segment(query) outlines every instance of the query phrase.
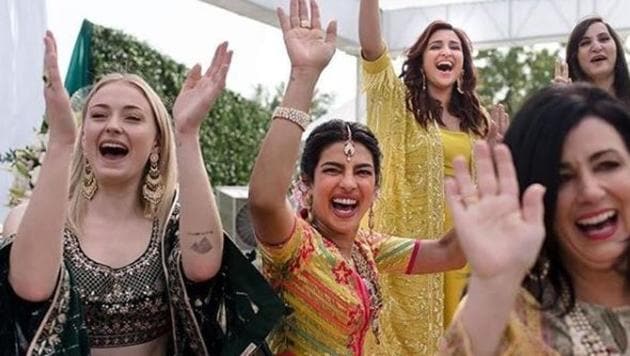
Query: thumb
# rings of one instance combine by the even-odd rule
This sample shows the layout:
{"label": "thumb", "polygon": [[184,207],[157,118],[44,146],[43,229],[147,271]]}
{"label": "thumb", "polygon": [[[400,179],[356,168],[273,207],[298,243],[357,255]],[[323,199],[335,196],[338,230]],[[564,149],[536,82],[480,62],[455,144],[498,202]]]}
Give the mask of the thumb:
{"label": "thumb", "polygon": [[545,187],[539,184],[531,184],[526,190],[523,195],[522,202],[522,215],[524,220],[529,223],[538,224],[542,226],[544,223],[544,208],[543,199],[546,189]]}
{"label": "thumb", "polygon": [[329,23],[327,27],[326,32],[325,42],[334,44],[336,43],[337,35],[337,22],[338,21],[334,20]]}

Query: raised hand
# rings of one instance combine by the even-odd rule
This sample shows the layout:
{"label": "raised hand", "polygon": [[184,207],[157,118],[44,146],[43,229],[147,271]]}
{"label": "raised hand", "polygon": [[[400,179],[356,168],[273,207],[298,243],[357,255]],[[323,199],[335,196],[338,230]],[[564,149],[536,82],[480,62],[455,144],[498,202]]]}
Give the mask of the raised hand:
{"label": "raised hand", "polygon": [[197,133],[203,120],[206,116],[225,87],[226,79],[232,56],[232,51],[228,50],[228,43],[224,42],[217,47],[211,64],[203,75],[201,73],[201,67],[198,63],[190,70],[184,82],[173,107],[173,115],[177,133]]}
{"label": "raised hand", "polygon": [[573,81],[569,77],[569,73],[568,66],[566,62],[559,58],[558,58],[555,63],[554,77],[551,83],[558,84],[569,84]]}
{"label": "raised hand", "polygon": [[45,49],[44,58],[44,72],[43,76],[44,86],[44,93],[46,109],[46,121],[49,127],[49,143],[60,142],[70,144],[74,143],[76,136],[76,125],[70,103],[69,96],[62,83],[58,66],[57,51],[57,47],[55,39],[51,31],[47,31],[44,40]]}
{"label": "raised hand", "polygon": [[291,0],[290,5],[290,13],[288,17],[281,8],[276,9],[283,34],[286,47],[291,63],[293,69],[300,69],[313,70],[318,73],[322,71],[330,61],[335,51],[335,47],[337,26],[335,20],[329,23],[325,32],[322,29],[319,8],[315,0],[310,0],[310,20],[306,0]]}
{"label": "raised hand", "polygon": [[491,108],[490,113],[490,127],[487,138],[488,142],[491,146],[502,142],[505,133],[509,125],[509,116],[506,112],[504,106],[501,104],[496,104]]}
{"label": "raised hand", "polygon": [[519,199],[519,190],[511,155],[507,146],[500,144],[494,147],[494,163],[488,144],[482,141],[475,144],[474,151],[478,184],[477,188],[473,182],[463,159],[454,160],[455,178],[447,180],[446,189],[447,200],[451,209],[460,245],[472,269],[472,274],[479,279],[490,279],[500,275],[512,278],[522,278],[535,262],[545,236],[543,220],[543,202],[544,188],[537,184],[528,187],[523,196],[522,203]]}

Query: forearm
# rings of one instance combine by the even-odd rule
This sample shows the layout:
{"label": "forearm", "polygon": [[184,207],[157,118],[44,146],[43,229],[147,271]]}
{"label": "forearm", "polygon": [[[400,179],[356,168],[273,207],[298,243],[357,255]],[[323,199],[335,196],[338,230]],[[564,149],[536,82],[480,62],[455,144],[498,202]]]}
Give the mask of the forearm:
{"label": "forearm", "polygon": [[472,351],[474,355],[496,355],[508,321],[510,314],[514,307],[516,298],[520,289],[521,278],[507,277],[496,277],[492,280],[480,280],[473,275],[469,282],[466,302],[458,318],[461,322],[471,342]]}
{"label": "forearm", "polygon": [[38,181],[33,191],[27,208],[17,230],[17,235],[10,253],[10,261],[9,280],[16,294],[24,299],[32,301],[41,301],[50,297],[54,290],[62,260],[63,232],[66,220],[68,207],[70,166],[73,152],[73,145],[68,143],[58,143],[51,138],[45,159],[42,164]]}
{"label": "forearm", "polygon": [[361,0],[360,4],[359,19],[359,37],[362,54],[367,60],[375,60],[382,54],[385,49],[383,43],[380,22],[380,17],[379,0]]}
{"label": "forearm", "polygon": [[214,196],[210,184],[209,178],[204,167],[198,133],[192,134],[177,133],[177,156],[180,193],[179,198],[181,206],[180,223],[180,243],[182,254],[182,265],[186,277],[192,281],[199,282],[212,278],[220,268],[223,248],[223,231]]}
{"label": "forearm", "polygon": [[[302,129],[296,124],[284,119],[273,119],[270,128],[259,152],[250,181],[250,202],[256,207],[261,208],[265,207],[271,210],[284,206],[286,194],[291,182],[298,157],[302,133]],[[292,72],[281,106],[296,109],[307,113],[310,107],[314,89],[318,76],[314,74]]]}
{"label": "forearm", "polygon": [[420,252],[414,262],[414,266],[411,270],[411,274],[417,274],[438,273],[461,268],[466,264],[465,256],[457,240],[456,234],[455,230],[451,230],[438,240],[422,240]]}

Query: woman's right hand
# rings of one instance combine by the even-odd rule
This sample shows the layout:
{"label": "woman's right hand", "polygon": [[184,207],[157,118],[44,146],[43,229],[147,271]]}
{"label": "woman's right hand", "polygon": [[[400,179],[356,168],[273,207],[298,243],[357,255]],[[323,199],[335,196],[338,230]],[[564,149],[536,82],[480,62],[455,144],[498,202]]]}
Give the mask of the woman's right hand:
{"label": "woman's right hand", "polygon": [[555,63],[554,77],[552,81],[553,84],[570,84],[572,81],[569,76],[568,66],[566,62],[558,58]]}
{"label": "woman's right hand", "polygon": [[50,137],[49,143],[57,142],[64,144],[74,144],[77,130],[68,94],[61,80],[58,66],[57,47],[55,39],[51,31],[47,31],[44,40],[45,47],[44,60],[44,93],[46,108],[46,121],[48,124]]}
{"label": "woman's right hand", "polygon": [[320,11],[316,0],[311,0],[310,19],[309,18],[306,0],[291,0],[290,5],[290,12],[289,16],[280,8],[276,9],[283,34],[286,48],[291,62],[292,70],[298,70],[311,71],[318,74],[327,66],[335,52],[335,45],[337,34],[337,27],[335,21],[331,21],[324,32],[321,26]]}
{"label": "woman's right hand", "polygon": [[473,277],[482,280],[493,280],[506,277],[520,284],[521,279],[535,262],[545,236],[543,217],[544,212],[543,201],[544,189],[539,183],[528,187],[524,194],[521,202],[519,198],[519,188],[511,155],[507,146],[500,144],[493,147],[494,155],[486,142],[475,143],[474,152],[477,176],[477,187],[473,182],[466,164],[461,158],[454,161],[455,178],[447,181],[446,188],[448,202],[451,209],[460,245],[471,267]]}

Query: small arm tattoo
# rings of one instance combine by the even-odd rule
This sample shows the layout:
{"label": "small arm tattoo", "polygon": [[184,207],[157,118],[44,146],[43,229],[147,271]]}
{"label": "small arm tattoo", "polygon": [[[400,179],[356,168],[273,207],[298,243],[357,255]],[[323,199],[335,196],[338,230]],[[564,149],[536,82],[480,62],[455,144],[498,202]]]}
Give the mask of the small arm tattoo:
{"label": "small arm tattoo", "polygon": [[204,237],[199,240],[195,242],[191,245],[191,249],[195,252],[199,254],[204,254],[210,251],[213,247],[208,238]]}

